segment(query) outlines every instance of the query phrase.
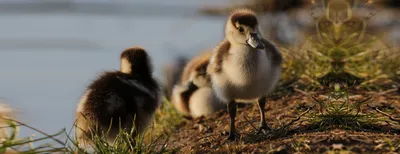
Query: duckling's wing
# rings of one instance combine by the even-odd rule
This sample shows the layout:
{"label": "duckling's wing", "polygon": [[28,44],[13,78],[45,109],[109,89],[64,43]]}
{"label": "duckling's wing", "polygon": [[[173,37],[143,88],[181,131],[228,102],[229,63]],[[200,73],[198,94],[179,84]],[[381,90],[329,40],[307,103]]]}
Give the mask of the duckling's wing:
{"label": "duckling's wing", "polygon": [[267,39],[262,39],[262,41],[265,46],[265,50],[268,56],[272,56],[272,58],[271,59],[273,64],[279,65],[281,64],[283,59],[281,54],[277,46],[270,41],[266,40]]}
{"label": "duckling's wing", "polygon": [[113,115],[115,113],[121,113],[122,109],[126,106],[123,104],[125,104],[124,100],[118,95],[115,93],[111,93],[105,101],[107,105],[107,110],[110,115]]}
{"label": "duckling's wing", "polygon": [[152,98],[156,98],[155,93],[152,92],[146,87],[139,82],[135,80],[131,79],[125,79],[121,77],[117,76],[118,79],[124,83],[130,86],[139,90]]}
{"label": "duckling's wing", "polygon": [[222,68],[222,62],[225,57],[228,56],[228,53],[231,45],[229,41],[227,40],[223,40],[213,51],[213,55],[211,58],[207,68],[207,72],[208,74],[212,74],[221,72]]}
{"label": "duckling's wing", "polygon": [[[207,50],[205,51],[199,55],[191,59],[186,65],[183,70],[180,83],[182,84],[186,82],[190,79],[192,72],[196,71],[201,74],[203,71],[202,72],[203,66],[206,70],[206,66],[207,66],[212,55],[213,54],[211,50]],[[205,71],[204,72],[205,74]]]}

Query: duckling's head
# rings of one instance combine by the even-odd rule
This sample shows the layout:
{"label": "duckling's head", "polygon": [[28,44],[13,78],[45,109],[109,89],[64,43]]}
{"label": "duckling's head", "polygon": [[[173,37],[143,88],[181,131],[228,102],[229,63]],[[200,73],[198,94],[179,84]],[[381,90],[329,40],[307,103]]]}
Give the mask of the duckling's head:
{"label": "duckling's head", "polygon": [[260,34],[258,26],[258,21],[255,12],[249,9],[237,9],[232,12],[226,24],[225,31],[225,33],[226,37],[231,44],[236,45],[248,45],[252,47],[253,48],[259,49],[263,49],[266,47],[265,46],[262,42],[262,38]]}
{"label": "duckling's head", "polygon": [[208,75],[206,70],[207,68],[208,62],[205,62],[200,65],[193,71],[192,72],[189,80],[191,80],[196,86],[200,87],[211,86],[210,84],[211,80],[210,76]]}
{"label": "duckling's head", "polygon": [[151,75],[152,71],[152,67],[151,63],[150,58],[147,53],[142,47],[137,46],[129,48],[128,48],[123,51],[120,58],[121,62],[120,69],[121,72],[128,74],[130,74]]}

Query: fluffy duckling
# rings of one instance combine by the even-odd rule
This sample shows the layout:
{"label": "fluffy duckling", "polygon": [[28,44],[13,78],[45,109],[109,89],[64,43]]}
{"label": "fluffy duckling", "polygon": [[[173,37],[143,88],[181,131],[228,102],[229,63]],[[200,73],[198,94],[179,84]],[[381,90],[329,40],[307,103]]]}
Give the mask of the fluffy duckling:
{"label": "fluffy duckling", "polygon": [[174,86],[172,92],[171,101],[176,109],[187,117],[190,118],[196,118],[202,116],[206,116],[211,114],[219,110],[223,109],[224,105],[216,96],[213,91],[211,85],[209,76],[206,71],[212,52],[207,51],[192,59],[185,67],[182,74],[180,84]]}
{"label": "fluffy duckling", "polygon": [[120,71],[105,72],[89,86],[79,102],[77,109],[77,117],[76,130],[78,139],[83,145],[87,145],[93,133],[101,135],[108,131],[107,139],[110,144],[113,142],[119,132],[120,128],[128,131],[135,130],[132,137],[141,134],[150,123],[153,115],[156,109],[160,104],[160,89],[158,84],[152,75],[152,67],[150,58],[144,49],[140,47],[132,47],[123,51],[120,57],[121,62],[120,67]]}
{"label": "fluffy duckling", "polygon": [[228,110],[230,117],[230,129],[229,140],[235,140],[239,135],[235,129],[236,101],[245,102],[251,102],[257,100],[261,116],[259,132],[269,130],[265,120],[264,109],[266,102],[266,94],[272,90],[280,77],[280,66],[282,57],[277,47],[269,41],[264,39],[260,34],[256,14],[252,11],[248,9],[239,9],[232,12],[227,21],[225,28],[225,38],[214,50],[208,66],[207,71],[211,75],[212,86],[218,98],[227,104]]}

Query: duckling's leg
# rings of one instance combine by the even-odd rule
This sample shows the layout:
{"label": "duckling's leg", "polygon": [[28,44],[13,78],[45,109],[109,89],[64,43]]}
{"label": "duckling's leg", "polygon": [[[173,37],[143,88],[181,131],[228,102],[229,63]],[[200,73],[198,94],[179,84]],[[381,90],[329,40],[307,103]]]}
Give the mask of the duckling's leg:
{"label": "duckling's leg", "polygon": [[228,140],[232,140],[230,141],[236,140],[239,136],[239,135],[236,130],[235,125],[235,118],[237,109],[236,106],[236,102],[234,101],[230,101],[227,106],[230,117],[230,130]]}
{"label": "duckling's leg", "polygon": [[266,100],[266,96],[261,97],[258,101],[258,105],[260,112],[261,118],[260,125],[259,129],[257,133],[265,132],[264,133],[266,132],[264,131],[272,130],[267,126],[265,118],[265,110],[264,112],[265,108]]}

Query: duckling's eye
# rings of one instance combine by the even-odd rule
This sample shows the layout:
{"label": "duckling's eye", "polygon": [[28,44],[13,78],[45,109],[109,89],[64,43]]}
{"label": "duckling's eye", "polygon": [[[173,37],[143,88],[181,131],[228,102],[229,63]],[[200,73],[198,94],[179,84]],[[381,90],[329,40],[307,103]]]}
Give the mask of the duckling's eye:
{"label": "duckling's eye", "polygon": [[241,27],[238,27],[238,29],[242,34],[244,31],[245,30]]}

